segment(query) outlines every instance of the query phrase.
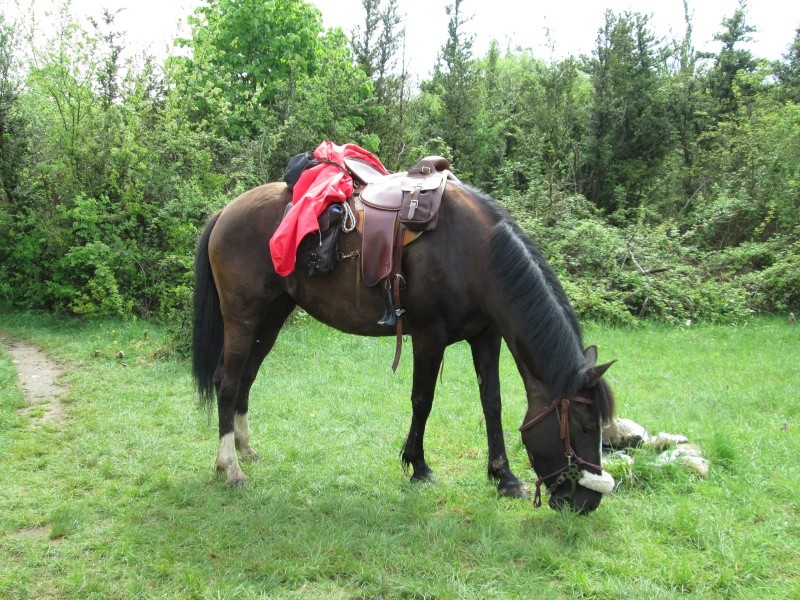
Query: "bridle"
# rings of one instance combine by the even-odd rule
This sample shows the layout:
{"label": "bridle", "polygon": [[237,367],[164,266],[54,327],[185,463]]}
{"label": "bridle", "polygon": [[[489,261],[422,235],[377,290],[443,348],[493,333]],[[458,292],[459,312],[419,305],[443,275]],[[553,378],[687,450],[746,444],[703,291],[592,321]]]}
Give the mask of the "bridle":
{"label": "bridle", "polygon": [[[546,487],[550,495],[562,484],[568,480],[572,485],[568,497],[573,494],[578,483],[582,476],[581,467],[588,467],[602,472],[602,467],[586,461],[573,452],[569,428],[569,410],[571,402],[589,405],[594,404],[591,399],[579,396],[573,396],[572,398],[556,399],[543,411],[523,424],[519,429],[521,433],[538,425],[551,413],[555,412],[560,424],[560,436],[565,445],[565,455],[567,459],[567,465],[548,475],[539,477],[536,483],[536,488],[533,503],[536,508],[541,507],[541,488],[547,479],[558,476],[554,482]],[[533,458],[528,450],[529,458],[533,466]]]}

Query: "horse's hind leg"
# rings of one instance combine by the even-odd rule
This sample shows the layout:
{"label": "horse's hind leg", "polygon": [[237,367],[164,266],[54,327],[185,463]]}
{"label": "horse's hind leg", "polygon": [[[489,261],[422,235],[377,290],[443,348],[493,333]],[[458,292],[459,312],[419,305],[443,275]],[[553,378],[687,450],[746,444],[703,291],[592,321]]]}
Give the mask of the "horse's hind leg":
{"label": "horse's hind leg", "polygon": [[261,365],[271,350],[284,323],[295,307],[295,303],[289,296],[284,294],[275,300],[268,308],[255,338],[251,352],[244,369],[242,376],[234,414],[234,431],[235,447],[239,452],[241,461],[253,461],[261,459],[259,455],[250,444],[248,415],[249,403],[249,393]]}
{"label": "horse's hind leg", "polygon": [[261,363],[274,344],[281,326],[295,304],[286,296],[281,296],[281,302],[275,301],[265,310],[225,318],[225,340],[222,360],[215,376],[217,395],[220,439],[216,462],[217,470],[225,473],[227,485],[236,486],[247,480],[240,467],[237,452],[237,437],[239,448],[244,447],[245,458],[253,458],[257,455],[249,445],[249,430],[247,418],[250,388]]}
{"label": "horse's hind leg", "polygon": [[505,448],[501,414],[501,402],[499,376],[499,360],[501,337],[492,326],[468,340],[472,350],[474,365],[478,379],[481,401],[486,424],[488,447],[488,476],[497,483],[498,492],[503,496],[528,498],[529,493],[522,483],[511,471]]}

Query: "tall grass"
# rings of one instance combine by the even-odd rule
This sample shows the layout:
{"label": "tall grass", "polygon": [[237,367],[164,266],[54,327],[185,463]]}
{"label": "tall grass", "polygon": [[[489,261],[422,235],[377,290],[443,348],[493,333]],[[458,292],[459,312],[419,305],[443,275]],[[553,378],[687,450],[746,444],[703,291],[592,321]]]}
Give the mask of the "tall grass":
{"label": "tall grass", "polygon": [[[600,346],[601,360],[620,359],[608,374],[618,398],[619,413],[651,429],[687,434],[712,460],[711,476],[703,481],[678,467],[654,468],[643,450],[617,490],[588,518],[532,508],[530,502],[500,498],[486,478],[485,430],[467,346],[449,348],[427,432],[427,457],[438,478],[434,485],[409,484],[398,457],[410,419],[410,347],[396,376],[390,373],[393,340],[346,336],[312,322],[299,321],[285,330],[253,389],[251,407],[252,440],[264,460],[243,466],[250,480],[244,488],[229,490],[215,474],[216,418],[197,408],[187,364],[162,357],[160,331],[143,322],[75,321],[20,313],[0,314],[0,332],[37,343],[65,365],[69,419],[62,424],[31,425],[17,410],[23,403],[8,354],[0,348],[0,598],[517,598],[541,594],[551,598],[791,598],[800,596],[800,530],[798,512],[800,493],[800,376],[795,363],[800,331],[771,318],[736,327],[669,328],[647,325],[635,330],[587,329],[586,340]],[[532,486],[534,480],[516,430],[526,409],[522,387],[510,356],[503,355],[504,419],[512,467]]]}

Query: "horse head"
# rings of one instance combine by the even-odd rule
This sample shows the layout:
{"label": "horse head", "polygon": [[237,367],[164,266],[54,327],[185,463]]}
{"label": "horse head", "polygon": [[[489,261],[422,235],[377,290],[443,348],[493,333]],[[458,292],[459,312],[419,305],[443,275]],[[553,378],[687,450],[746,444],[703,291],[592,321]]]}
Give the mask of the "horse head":
{"label": "horse head", "polygon": [[613,395],[603,376],[614,361],[596,366],[597,349],[593,346],[584,351],[585,364],[579,376],[580,382],[576,391],[566,397],[552,397],[540,386],[537,393],[529,394],[529,408],[520,430],[532,467],[538,476],[534,501],[535,506],[541,505],[541,486],[545,486],[550,494],[549,505],[556,510],[571,509],[586,515],[599,506],[603,494],[613,491],[614,478],[601,468],[602,423],[610,418],[613,411]]}

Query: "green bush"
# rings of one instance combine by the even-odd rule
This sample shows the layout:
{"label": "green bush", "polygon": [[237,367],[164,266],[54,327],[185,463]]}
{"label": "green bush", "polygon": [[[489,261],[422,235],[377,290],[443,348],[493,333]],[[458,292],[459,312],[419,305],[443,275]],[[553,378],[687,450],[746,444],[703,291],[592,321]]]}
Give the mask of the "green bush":
{"label": "green bush", "polygon": [[742,284],[751,294],[758,309],[764,313],[800,311],[800,243],[796,242],[770,266],[742,277]]}
{"label": "green bush", "polygon": [[88,316],[119,316],[130,313],[132,302],[125,299],[120,291],[115,271],[119,269],[120,258],[109,246],[102,242],[91,242],[84,245],[70,249],[64,257],[55,263],[52,279],[46,283],[46,287],[51,307],[59,311]]}
{"label": "green bush", "polygon": [[[639,318],[648,318],[669,323],[682,323],[687,321],[736,322],[747,318],[757,308],[753,296],[742,280],[730,277],[730,267],[706,268],[713,263],[714,253],[704,253],[684,243],[677,227],[670,224],[653,226],[643,221],[626,227],[617,227],[606,220],[582,197],[564,197],[555,202],[543,202],[539,199],[515,196],[504,202],[523,228],[540,244],[558,274],[578,314],[584,318],[620,325],[631,325]],[[537,217],[530,216],[535,205]]]}

